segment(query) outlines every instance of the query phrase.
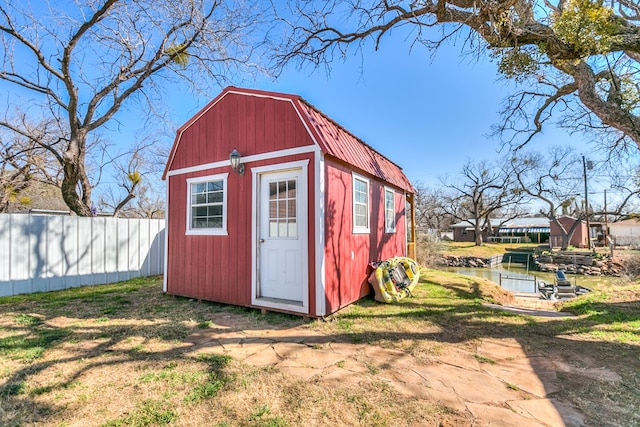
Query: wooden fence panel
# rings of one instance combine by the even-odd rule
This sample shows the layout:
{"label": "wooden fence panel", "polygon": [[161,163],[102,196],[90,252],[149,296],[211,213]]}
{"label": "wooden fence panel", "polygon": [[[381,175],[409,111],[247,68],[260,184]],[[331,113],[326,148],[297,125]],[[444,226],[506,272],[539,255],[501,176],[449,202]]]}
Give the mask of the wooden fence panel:
{"label": "wooden fence panel", "polygon": [[24,214],[0,214],[0,296],[57,290],[80,286],[110,283],[137,277],[162,274],[164,269],[164,242],[165,220],[130,219],[101,217],[88,218],[72,216],[48,216]]}

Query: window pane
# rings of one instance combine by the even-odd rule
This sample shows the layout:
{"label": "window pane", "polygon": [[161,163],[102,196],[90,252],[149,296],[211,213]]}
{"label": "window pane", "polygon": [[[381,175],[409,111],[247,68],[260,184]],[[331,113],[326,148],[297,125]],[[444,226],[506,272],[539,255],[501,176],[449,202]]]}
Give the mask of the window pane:
{"label": "window pane", "polygon": [[295,238],[297,238],[297,225],[296,220],[289,220],[288,225],[288,237]]}
{"label": "window pane", "polygon": [[278,237],[287,237],[287,223],[283,221],[278,223]]}
{"label": "window pane", "polygon": [[222,216],[223,210],[223,209],[222,205],[217,205],[213,206],[210,206],[208,209],[208,216]]}
{"label": "window pane", "polygon": [[223,193],[221,192],[216,192],[212,193],[209,193],[208,198],[208,203],[222,203],[223,201]]}
{"label": "window pane", "polygon": [[205,194],[197,194],[193,196],[195,200],[193,202],[194,205],[200,205],[204,203],[207,203],[207,195]]}
{"label": "window pane", "polygon": [[278,199],[285,199],[287,196],[287,185],[286,181],[280,181],[282,182],[278,182]]}
{"label": "window pane", "polygon": [[270,184],[269,182],[269,192],[270,196],[269,199],[272,200],[276,199],[277,197],[277,185],[275,182],[271,182]]}
{"label": "window pane", "polygon": [[289,200],[287,203],[287,217],[290,218],[296,218],[296,200]]}
{"label": "window pane", "polygon": [[386,191],[385,196],[386,205],[387,209],[393,209],[394,195],[392,191]]}
{"label": "window pane", "polygon": [[388,216],[386,221],[386,225],[385,225],[387,230],[391,230],[394,229],[394,223],[393,218],[392,216]]}
{"label": "window pane", "polygon": [[223,189],[223,181],[219,180],[221,181],[213,181],[208,183],[208,191],[222,191]]}
{"label": "window pane", "polygon": [[272,237],[277,237],[278,224],[277,221],[270,221],[269,224],[269,236]]}

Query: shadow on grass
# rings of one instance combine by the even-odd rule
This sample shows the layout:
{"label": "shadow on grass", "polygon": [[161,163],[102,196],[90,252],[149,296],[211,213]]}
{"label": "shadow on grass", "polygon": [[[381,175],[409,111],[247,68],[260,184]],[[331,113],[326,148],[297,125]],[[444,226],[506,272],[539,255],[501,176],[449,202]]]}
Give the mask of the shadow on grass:
{"label": "shadow on grass", "polygon": [[[206,360],[193,355],[194,346],[184,345],[184,339],[202,327],[211,328],[212,315],[223,313],[229,322],[218,328],[221,334],[237,328],[247,330],[254,328],[272,329],[268,339],[291,341],[292,335],[278,337],[277,329],[301,326],[305,321],[299,317],[273,313],[263,315],[256,310],[166,296],[161,293],[160,282],[137,282],[0,299],[0,360],[19,361],[22,365],[5,374],[0,389],[4,413],[0,424],[9,426],[31,423],[63,410],[63,404],[45,403],[38,396],[45,393],[62,392],[80,381],[87,372],[104,367],[116,368],[123,364],[176,363],[186,358],[205,364],[207,372],[206,380],[194,385],[184,397],[196,401],[214,396],[231,380],[224,374],[229,358],[211,355]],[[568,359],[587,355],[603,366],[615,366],[624,381],[609,386],[606,394],[593,393],[586,382],[578,397],[560,393],[580,406],[594,425],[615,425],[616,419],[640,425],[640,417],[633,408],[640,406],[640,362],[636,346],[640,333],[640,316],[639,302],[608,303],[591,299],[576,300],[568,306],[580,317],[539,321],[519,315],[496,311],[483,306],[483,284],[472,280],[464,284],[439,285],[423,282],[414,297],[391,306],[364,299],[335,314],[336,326],[324,335],[305,339],[308,344],[337,342],[379,344],[397,342],[471,344],[480,339],[513,338],[533,357],[552,352]],[[46,370],[74,362],[72,373],[39,388],[31,385],[30,379]],[[572,339],[603,332],[603,327],[611,333],[624,334],[626,342]],[[144,346],[150,339],[166,343],[165,349],[149,351]],[[411,331],[401,331],[391,325],[387,330],[379,326],[414,322]],[[617,396],[612,410],[603,415],[596,409],[610,403],[610,395]],[[165,405],[150,406],[139,410],[156,409],[160,415],[172,416]],[[593,406],[583,405],[589,393]],[[127,418],[121,418],[116,423],[127,424]],[[540,378],[546,378],[545,372],[540,372]]]}

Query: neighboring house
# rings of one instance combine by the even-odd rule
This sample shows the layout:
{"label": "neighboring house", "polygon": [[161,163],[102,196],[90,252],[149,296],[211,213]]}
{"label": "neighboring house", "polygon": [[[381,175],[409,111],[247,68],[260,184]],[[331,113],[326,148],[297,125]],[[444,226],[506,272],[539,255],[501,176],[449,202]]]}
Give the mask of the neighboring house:
{"label": "neighboring house", "polygon": [[[586,221],[577,219],[569,216],[562,216],[556,220],[568,231],[576,221],[580,221],[580,223],[576,228],[569,242],[569,245],[579,248],[584,248],[588,247],[588,238]],[[560,227],[552,221],[550,224],[550,240],[551,247],[562,247],[562,233]]]}
{"label": "neighboring house", "polygon": [[[462,221],[451,225],[450,227],[453,231],[453,241],[458,242],[475,242],[475,230],[473,225],[475,220],[470,220],[468,221]],[[482,237],[483,243],[487,241],[488,234],[488,230],[484,229],[482,231]]]}
{"label": "neighboring house", "polygon": [[[550,232],[549,221],[546,217],[528,217],[526,218],[518,218],[507,220],[500,218],[490,220],[494,235],[490,235],[487,229],[483,230],[483,241],[488,242],[492,241],[497,242],[531,242],[542,243],[548,241]],[[453,233],[453,240],[459,242],[475,242],[475,233],[472,220],[457,223],[452,225]]]}
{"label": "neighboring house", "polygon": [[[299,96],[228,87],[178,130],[163,176],[168,181],[166,262],[164,291],[171,294],[206,300],[317,317],[328,315],[368,294],[368,263],[408,253],[408,222],[406,216],[414,217],[412,201],[415,190],[399,167],[326,116]],[[230,165],[230,153],[241,155],[236,173]]]}
{"label": "neighboring house", "polygon": [[638,219],[632,218],[608,224],[609,231],[609,235],[614,241],[616,245],[640,245],[640,222]]}

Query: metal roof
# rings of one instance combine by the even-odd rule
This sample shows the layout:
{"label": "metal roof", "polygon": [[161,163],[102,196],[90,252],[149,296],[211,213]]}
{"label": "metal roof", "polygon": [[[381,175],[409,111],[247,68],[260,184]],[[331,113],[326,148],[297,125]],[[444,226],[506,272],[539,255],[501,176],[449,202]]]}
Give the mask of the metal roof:
{"label": "metal roof", "polygon": [[415,190],[401,168],[386,157],[348,131],[305,100],[298,96],[298,103],[313,129],[317,134],[323,152],[339,159],[369,174],[379,178],[411,193],[415,193]]}
{"label": "metal roof", "polygon": [[[490,219],[491,226],[494,227],[500,226],[500,230],[509,229],[509,230],[521,228],[533,229],[534,228],[545,228],[548,230],[550,226],[550,220],[545,217],[529,217],[525,218],[517,218],[509,220],[506,223],[502,224],[505,220],[504,218]],[[474,222],[473,218],[466,221],[464,221],[451,225],[451,228],[470,228]],[[546,232],[544,231],[535,231],[538,232]]]}
{"label": "metal roof", "polygon": [[500,228],[498,233],[550,233],[550,227],[520,227],[516,228]]}

